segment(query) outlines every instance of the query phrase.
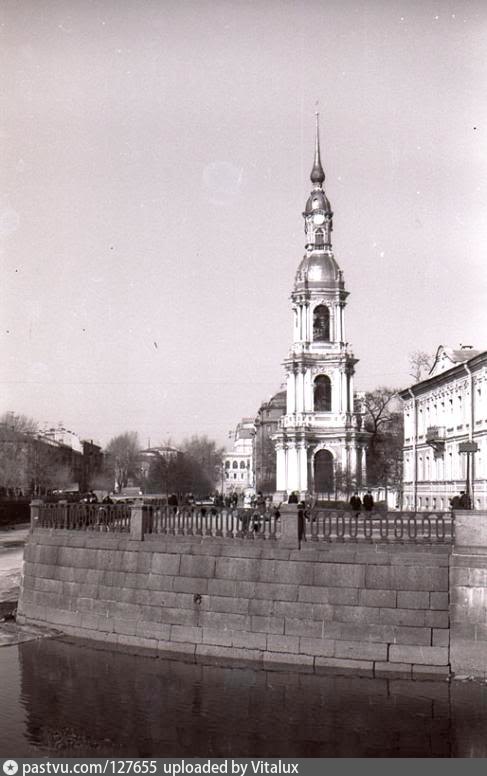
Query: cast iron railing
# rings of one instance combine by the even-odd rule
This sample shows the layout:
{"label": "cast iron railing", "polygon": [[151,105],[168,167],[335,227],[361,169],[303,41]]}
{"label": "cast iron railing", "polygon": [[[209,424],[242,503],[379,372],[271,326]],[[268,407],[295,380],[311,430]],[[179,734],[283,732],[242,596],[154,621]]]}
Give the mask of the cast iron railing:
{"label": "cast iron railing", "polygon": [[303,537],[312,542],[406,542],[429,543],[452,543],[454,535],[454,515],[450,512],[419,513],[405,512],[375,513],[357,513],[344,511],[313,508],[304,512],[304,518],[301,522]]}
{"label": "cast iron railing", "polygon": [[208,536],[233,538],[266,539],[275,540],[279,534],[279,512],[273,509],[261,513],[257,510],[209,506],[205,507],[197,507],[185,506],[177,508],[165,505],[155,505],[149,504],[144,506],[145,533],[179,536]]}
{"label": "cast iron railing", "polygon": [[44,528],[57,528],[75,530],[86,530],[118,532],[130,532],[131,505],[122,504],[50,503],[40,504],[37,525]]}

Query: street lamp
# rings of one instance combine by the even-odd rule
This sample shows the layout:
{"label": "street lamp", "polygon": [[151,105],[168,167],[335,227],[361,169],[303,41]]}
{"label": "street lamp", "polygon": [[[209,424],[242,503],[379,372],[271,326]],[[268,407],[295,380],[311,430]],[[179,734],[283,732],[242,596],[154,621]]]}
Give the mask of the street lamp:
{"label": "street lamp", "polygon": [[467,457],[466,460],[466,509],[472,509],[472,504],[470,494],[470,455],[478,451],[478,446],[476,442],[470,441],[459,443],[459,453],[465,453]]}

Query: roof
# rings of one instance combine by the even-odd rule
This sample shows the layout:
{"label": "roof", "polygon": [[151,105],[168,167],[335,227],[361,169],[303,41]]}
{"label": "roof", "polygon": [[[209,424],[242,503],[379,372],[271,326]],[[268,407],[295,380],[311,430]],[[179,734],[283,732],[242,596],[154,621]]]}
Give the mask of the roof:
{"label": "roof", "polygon": [[[412,389],[416,388],[428,390],[428,387],[435,382],[435,378],[439,378],[444,376],[448,381],[448,374],[464,364],[469,364],[477,359],[482,360],[487,360],[487,350],[483,350],[475,349],[469,346],[464,346],[457,349],[440,345],[437,350],[434,362],[427,377],[426,378],[399,392],[400,398],[407,399]],[[471,366],[475,366],[474,362]]]}
{"label": "roof", "polygon": [[323,286],[330,287],[343,286],[343,275],[331,251],[320,250],[322,251],[313,251],[310,255],[305,255],[298,268],[295,278],[295,289],[297,290],[302,287],[318,287]]}

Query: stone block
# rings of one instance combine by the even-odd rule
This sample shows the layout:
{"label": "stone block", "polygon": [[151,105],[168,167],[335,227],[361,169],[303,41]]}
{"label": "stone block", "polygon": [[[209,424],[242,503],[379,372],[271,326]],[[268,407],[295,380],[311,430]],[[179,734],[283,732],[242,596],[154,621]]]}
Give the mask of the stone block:
{"label": "stone block", "polygon": [[315,656],[326,656],[333,657],[335,653],[335,641],[327,639],[302,637],[300,640],[300,653]]}
{"label": "stone block", "polygon": [[219,665],[227,663],[233,667],[246,666],[251,665],[258,668],[262,663],[262,657],[263,653],[257,650],[204,644],[197,644],[195,654],[196,662],[212,665]]}
{"label": "stone block", "polygon": [[378,624],[380,621],[380,610],[377,608],[362,606],[334,606],[334,620],[337,622],[345,622],[361,624]]}
{"label": "stone block", "polygon": [[254,582],[241,582],[237,581],[236,586],[236,596],[276,601],[297,601],[298,586],[294,585],[282,585],[270,583]]}
{"label": "stone block", "polygon": [[418,646],[392,644],[389,649],[389,662],[394,663],[406,663],[426,665],[447,665],[449,661],[448,648],[444,647]]}
{"label": "stone block", "polygon": [[148,654],[145,652],[141,652],[141,650],[148,650],[149,654],[157,648],[158,641],[154,638],[144,638],[139,636],[124,634],[117,634],[117,644],[131,648],[129,654],[133,648],[135,650],[134,654]]}
{"label": "stone block", "polygon": [[[137,575],[137,589],[145,589],[171,592],[171,591],[176,590],[174,583],[180,579],[169,575],[162,575],[150,573],[149,575]],[[201,580],[201,587],[205,588],[205,580]]]}
{"label": "stone block", "polygon": [[165,659],[172,660],[181,660],[186,661],[189,659],[194,663],[196,648],[196,644],[186,644],[182,642],[176,642],[161,640],[157,642],[157,649]]}
{"label": "stone block", "polygon": [[368,589],[363,589],[359,591],[359,602],[362,607],[385,607],[392,608],[396,606],[396,591],[392,590]]}
{"label": "stone block", "polygon": [[314,621],[295,618],[291,618],[285,617],[285,626],[284,633],[287,635],[292,635],[313,638],[321,638],[323,635],[323,622],[319,621]]}
{"label": "stone block", "polygon": [[450,649],[451,668],[455,675],[463,675],[472,676],[483,679],[487,678],[487,641],[474,641],[458,638],[452,635]]}
{"label": "stone block", "polygon": [[449,606],[449,594],[446,592],[430,592],[430,609],[435,610],[448,610]]}
{"label": "stone block", "polygon": [[397,589],[393,581],[392,567],[387,565],[373,565],[369,564],[366,568],[365,575],[365,585],[361,585],[361,587],[384,590],[391,590],[395,591]]}
{"label": "stone block", "polygon": [[171,626],[166,624],[162,624],[159,622],[148,622],[144,620],[136,623],[136,635],[145,638],[155,639],[156,641],[163,640],[169,640],[171,635]]}
{"label": "stone block", "polygon": [[196,643],[201,643],[203,639],[203,630],[201,627],[191,626],[171,625],[171,640],[175,642]]}
{"label": "stone block", "polygon": [[315,657],[314,668],[316,674],[326,674],[347,675],[351,674],[358,677],[364,676],[367,677],[373,677],[374,664],[372,661],[360,660],[354,660],[341,658]]}
{"label": "stone block", "polygon": [[263,656],[263,666],[264,670],[289,671],[300,673],[313,673],[314,667],[314,659],[312,656],[300,655],[292,653],[266,652]]}
{"label": "stone block", "polygon": [[448,572],[448,568],[444,567],[426,566],[411,566],[405,567],[393,566],[393,582],[397,590],[434,591],[448,591],[449,583]]}
{"label": "stone block", "polygon": [[[302,619],[313,619],[313,604],[300,602],[276,601],[273,606],[273,611],[274,615]],[[333,611],[332,606],[329,610]]]}
{"label": "stone block", "polygon": [[[167,576],[175,575],[180,573],[180,566],[181,558],[179,554],[161,553],[154,552],[152,555],[150,571],[154,574],[157,574]],[[192,573],[186,574],[181,569],[181,574],[187,576],[192,576]],[[197,576],[206,576],[203,574],[198,574]]]}
{"label": "stone block", "polygon": [[[183,555],[181,558],[180,575],[185,577],[202,578],[213,578],[215,575],[215,568],[216,562],[214,557],[201,555],[197,556],[187,555]],[[217,559],[219,563],[222,559]]]}
{"label": "stone block", "polygon": [[299,653],[299,636],[294,636],[272,635],[267,635],[267,650],[272,652],[289,653]]}
{"label": "stone block", "polygon": [[425,591],[405,591],[399,590],[397,593],[397,607],[403,609],[429,609],[430,603],[430,593]]}
{"label": "stone block", "polygon": [[421,627],[425,625],[425,613],[423,610],[413,609],[406,609],[398,608],[392,609],[384,608],[380,610],[380,623],[405,626],[414,626]]}
{"label": "stone block", "polygon": [[394,641],[396,626],[372,624],[368,625],[366,624],[344,623],[332,622],[330,623],[324,623],[323,637],[327,639],[336,640],[365,642],[382,643],[390,643]]}
{"label": "stone block", "polygon": [[251,618],[246,615],[223,612],[203,611],[199,614],[199,623],[204,627],[226,630],[250,630]]}
{"label": "stone block", "polygon": [[277,562],[275,565],[275,575],[270,577],[269,581],[276,581],[283,584],[291,584],[304,585],[312,583],[312,568],[311,564],[303,562],[287,561],[285,562]]}
{"label": "stone block", "polygon": [[175,577],[173,581],[173,588],[175,592],[183,592],[204,595],[208,595],[208,579],[202,577],[198,578],[182,577]]}
{"label": "stone block", "polygon": [[442,629],[438,629],[434,628],[432,632],[432,646],[449,646],[450,640],[450,632],[448,628]]}
{"label": "stone block", "polygon": [[282,617],[251,615],[251,632],[262,632],[272,634],[284,634],[284,618]]}
{"label": "stone block", "polygon": [[137,572],[138,558],[139,553],[135,552],[126,551],[121,554],[121,561],[120,568],[125,572]]}
{"label": "stone block", "polygon": [[312,583],[317,586],[344,587],[359,588],[364,586],[365,576],[365,566],[360,564],[330,563],[324,564],[314,563]]}
{"label": "stone block", "polygon": [[203,627],[202,642],[208,644],[227,646],[233,646],[233,631],[220,629]]}
{"label": "stone block", "polygon": [[216,567],[209,576],[224,579],[233,579],[241,581],[257,582],[260,578],[260,560],[258,559],[221,557],[216,560]]}
{"label": "stone block", "polygon": [[[143,552],[141,551],[137,553],[137,560],[136,571],[139,573],[146,574],[150,573],[152,565],[152,552]],[[163,573],[168,573],[167,571]]]}
{"label": "stone block", "polygon": [[361,642],[335,641],[335,652],[334,656],[337,658],[345,658],[358,660],[387,661],[388,648],[387,644],[377,643]]}
{"label": "stone block", "polygon": [[130,635],[135,636],[137,632],[138,621],[134,620],[126,620],[115,617],[112,619],[113,625],[113,632],[120,635]]}
{"label": "stone block", "polygon": [[161,622],[164,623],[178,625],[194,625],[198,619],[198,613],[191,610],[187,610],[167,607],[161,609]]}
{"label": "stone block", "polygon": [[208,591],[209,595],[222,596],[236,596],[236,583],[234,580],[220,579],[209,579],[208,584]]}
{"label": "stone block", "polygon": [[[428,627],[423,627],[393,626],[393,638],[389,641],[394,644],[403,645],[427,646],[431,645],[431,629]],[[406,660],[402,662],[415,662]]]}
{"label": "stone block", "polygon": [[113,631],[113,622],[112,618],[102,616],[86,612],[81,614],[81,620],[80,624],[82,628],[97,630],[104,632],[109,631]]}
{"label": "stone block", "polygon": [[425,624],[427,627],[438,628],[449,628],[449,611],[444,611],[438,610],[436,611],[429,611],[425,612]]}
{"label": "stone block", "polygon": [[401,678],[405,676],[411,676],[412,672],[412,666],[408,663],[392,663],[378,661],[374,663],[374,676],[377,678],[384,678],[388,679]]}
{"label": "stone block", "polygon": [[266,633],[253,633],[246,631],[233,631],[232,640],[232,646],[239,648],[246,648],[254,650],[266,650],[267,638]]}
{"label": "stone block", "polygon": [[247,614],[249,611],[249,598],[240,598],[224,596],[210,596],[208,609],[217,612],[225,612],[241,614]]}
{"label": "stone block", "polygon": [[449,676],[450,672],[448,665],[444,666],[424,665],[412,665],[412,675],[415,680],[436,680]]}
{"label": "stone block", "polygon": [[299,589],[298,599],[304,602],[308,602],[320,604],[341,605],[357,605],[359,602],[359,589],[348,587],[327,587],[301,586]]}
{"label": "stone block", "polygon": [[140,619],[147,622],[156,623],[161,623],[162,611],[163,611],[162,607],[154,606],[142,605],[140,608]]}
{"label": "stone block", "polygon": [[272,600],[256,599],[245,599],[249,601],[249,613],[257,615],[268,616],[273,614],[274,607],[274,603]]}

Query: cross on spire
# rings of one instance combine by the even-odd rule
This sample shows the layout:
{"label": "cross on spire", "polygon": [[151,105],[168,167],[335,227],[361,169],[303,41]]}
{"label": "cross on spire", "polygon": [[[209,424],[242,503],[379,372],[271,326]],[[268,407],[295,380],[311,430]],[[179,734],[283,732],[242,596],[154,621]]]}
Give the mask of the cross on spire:
{"label": "cross on spire", "polygon": [[318,187],[321,187],[325,179],[325,174],[321,163],[320,152],[319,123],[319,112],[316,112],[316,127],[315,150],[314,162],[310,177],[313,184]]}

